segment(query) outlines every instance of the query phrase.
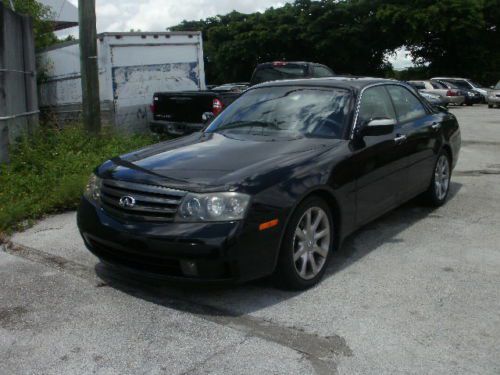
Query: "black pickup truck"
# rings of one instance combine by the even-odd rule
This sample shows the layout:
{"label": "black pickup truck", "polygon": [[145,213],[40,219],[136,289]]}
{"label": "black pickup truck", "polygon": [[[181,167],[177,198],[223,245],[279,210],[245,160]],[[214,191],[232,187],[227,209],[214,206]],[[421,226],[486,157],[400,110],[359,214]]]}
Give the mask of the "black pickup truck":
{"label": "black pickup truck", "polygon": [[153,101],[151,108],[153,118],[149,125],[152,132],[159,133],[166,133],[170,135],[181,135],[201,130],[205,125],[203,114],[210,113],[216,116],[226,107],[235,100],[250,86],[269,81],[306,78],[317,78],[334,76],[333,70],[323,65],[309,62],[295,62],[277,61],[258,64],[252,75],[250,83],[233,83],[215,87],[210,90],[200,91],[166,92],[158,92],[154,94]]}

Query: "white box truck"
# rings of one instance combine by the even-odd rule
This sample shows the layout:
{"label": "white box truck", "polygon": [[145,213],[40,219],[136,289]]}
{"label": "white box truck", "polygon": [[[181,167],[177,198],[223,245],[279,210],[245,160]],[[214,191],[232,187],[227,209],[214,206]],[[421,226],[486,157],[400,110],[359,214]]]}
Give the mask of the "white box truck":
{"label": "white box truck", "polygon": [[[124,33],[104,33],[98,35],[98,48],[99,88],[103,123],[113,125],[120,130],[133,131],[142,131],[148,128],[149,109],[154,93],[160,91],[205,90],[205,80],[202,39],[201,32],[128,32]],[[76,121],[81,113],[82,94],[81,89],[80,56],[78,41],[70,41],[50,47],[38,54],[42,77],[39,87],[39,100],[42,113],[49,114],[59,121]]]}

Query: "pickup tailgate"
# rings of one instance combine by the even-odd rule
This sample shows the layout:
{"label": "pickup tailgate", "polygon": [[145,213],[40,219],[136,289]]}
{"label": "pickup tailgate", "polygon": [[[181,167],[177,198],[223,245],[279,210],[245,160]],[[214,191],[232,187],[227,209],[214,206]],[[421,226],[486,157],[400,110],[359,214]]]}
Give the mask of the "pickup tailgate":
{"label": "pickup tailgate", "polygon": [[202,123],[202,113],[212,111],[214,97],[216,99],[216,94],[209,91],[193,91],[191,92],[177,92],[155,93],[153,100],[153,105],[154,119],[160,121],[191,123]]}

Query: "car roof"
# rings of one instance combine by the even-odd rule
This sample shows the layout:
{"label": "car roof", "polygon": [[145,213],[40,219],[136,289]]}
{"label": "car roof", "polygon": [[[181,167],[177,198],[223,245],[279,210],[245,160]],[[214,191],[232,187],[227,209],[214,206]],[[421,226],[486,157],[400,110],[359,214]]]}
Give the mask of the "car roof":
{"label": "car roof", "polygon": [[259,84],[252,87],[251,89],[256,88],[283,86],[292,86],[296,85],[301,86],[323,86],[341,88],[349,89],[353,91],[360,91],[365,87],[380,83],[405,83],[397,80],[390,79],[359,76],[335,76],[331,77],[313,78],[271,81]]}

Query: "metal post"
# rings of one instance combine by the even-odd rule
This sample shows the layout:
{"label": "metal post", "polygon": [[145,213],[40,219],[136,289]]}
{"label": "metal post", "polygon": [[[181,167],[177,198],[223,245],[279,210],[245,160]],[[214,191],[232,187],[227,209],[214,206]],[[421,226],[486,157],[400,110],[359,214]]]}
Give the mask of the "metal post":
{"label": "metal post", "polygon": [[89,133],[98,134],[101,128],[99,91],[99,83],[97,53],[97,38],[96,25],[95,0],[78,0],[79,22],[79,37],[81,72],[81,78],[83,105],[82,110],[84,126]]}

